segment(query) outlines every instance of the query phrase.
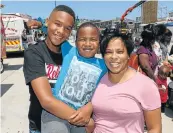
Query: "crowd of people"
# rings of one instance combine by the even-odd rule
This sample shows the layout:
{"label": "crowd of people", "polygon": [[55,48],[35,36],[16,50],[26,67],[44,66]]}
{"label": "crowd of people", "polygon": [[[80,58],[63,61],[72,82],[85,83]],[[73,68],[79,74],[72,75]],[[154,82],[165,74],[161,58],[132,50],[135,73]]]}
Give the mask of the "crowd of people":
{"label": "crowd of people", "polygon": [[[160,94],[162,106],[161,105],[161,110],[164,114],[165,110],[165,106],[167,102],[171,101],[171,95],[169,100],[168,93],[168,92],[171,92],[171,88],[172,87],[168,88],[168,84],[171,83],[167,81],[168,78],[173,79],[171,78],[170,78],[173,68],[172,55],[171,50],[169,54],[168,49],[168,47],[170,44],[171,39],[172,35],[171,31],[161,24],[159,25],[152,25],[150,24],[146,26],[145,25],[144,30],[141,35],[142,39],[142,42],[140,43],[140,47],[138,48],[136,52],[139,58],[138,57],[139,62],[139,66],[141,67],[143,74],[144,74],[150,78],[155,81],[155,82],[158,86]],[[170,105],[171,108],[173,106],[171,105]],[[167,103],[167,106],[170,106],[168,105]]]}
{"label": "crowd of people", "polygon": [[[161,133],[161,111],[163,112],[168,99],[168,89],[167,78],[171,71],[172,65],[167,58],[160,58],[156,53],[154,48],[156,40],[160,45],[160,42],[166,47],[163,40],[168,33],[168,29],[162,25],[159,26],[147,25],[141,35],[142,39],[139,49],[135,52],[138,57],[138,65],[142,68],[140,72],[129,66],[129,62],[134,48],[134,43],[128,35],[120,33],[118,29],[107,31],[101,37],[99,29],[92,23],[88,22],[81,24],[76,33],[75,47],[69,44],[67,40],[70,35],[75,23],[75,13],[70,7],[63,5],[59,5],[53,9],[47,21],[47,36],[45,40],[40,41],[34,45],[30,46],[24,53],[24,65],[23,70],[26,83],[29,87],[30,97],[30,105],[28,117],[29,119],[29,127],[30,133],[143,133],[145,122],[147,127],[148,133]],[[100,48],[103,59],[97,58],[94,56]],[[159,50],[162,50],[161,44]],[[161,54],[165,54],[163,51]]]}

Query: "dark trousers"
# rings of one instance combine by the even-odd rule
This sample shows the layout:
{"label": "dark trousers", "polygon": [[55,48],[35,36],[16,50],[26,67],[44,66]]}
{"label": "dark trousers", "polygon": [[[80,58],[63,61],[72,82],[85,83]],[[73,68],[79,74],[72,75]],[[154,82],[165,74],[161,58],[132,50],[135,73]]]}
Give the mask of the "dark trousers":
{"label": "dark trousers", "polygon": [[164,113],[165,111],[165,109],[166,103],[162,103],[161,106],[161,112]]}

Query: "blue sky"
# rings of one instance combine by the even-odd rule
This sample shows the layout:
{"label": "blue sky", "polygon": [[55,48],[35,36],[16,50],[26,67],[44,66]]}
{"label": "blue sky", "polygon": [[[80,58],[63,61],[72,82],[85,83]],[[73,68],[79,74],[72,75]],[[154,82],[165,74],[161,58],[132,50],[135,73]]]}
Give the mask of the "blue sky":
{"label": "blue sky", "polygon": [[[119,17],[131,6],[133,5],[138,1],[94,1],[56,1],[56,5],[63,4],[70,6],[80,18],[95,19],[108,20],[113,19],[117,17]],[[55,1],[4,1],[1,3],[5,5],[6,6],[2,9],[2,13],[22,13],[30,15],[34,18],[42,17],[43,18],[47,18],[52,10],[55,6]],[[173,10],[173,1],[159,1],[159,7],[167,6],[167,10],[169,11]],[[135,17],[140,16],[141,11],[140,8],[141,7],[138,7],[131,13],[126,18],[135,19]],[[164,9],[163,12],[165,12]]]}

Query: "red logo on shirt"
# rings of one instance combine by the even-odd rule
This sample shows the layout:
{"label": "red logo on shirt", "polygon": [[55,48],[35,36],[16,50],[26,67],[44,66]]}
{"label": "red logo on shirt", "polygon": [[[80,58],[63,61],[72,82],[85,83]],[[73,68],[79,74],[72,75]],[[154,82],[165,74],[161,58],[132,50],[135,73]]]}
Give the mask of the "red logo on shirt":
{"label": "red logo on shirt", "polygon": [[58,77],[61,67],[60,66],[56,66],[53,64],[48,64],[47,66],[46,64],[46,68],[47,78],[50,79],[56,79]]}

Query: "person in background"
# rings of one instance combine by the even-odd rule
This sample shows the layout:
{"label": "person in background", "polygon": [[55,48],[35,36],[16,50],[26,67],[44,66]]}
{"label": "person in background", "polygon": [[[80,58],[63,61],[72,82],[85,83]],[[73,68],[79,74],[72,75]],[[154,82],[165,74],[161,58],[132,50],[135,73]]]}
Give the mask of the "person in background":
{"label": "person in background", "polygon": [[157,79],[156,77],[156,82],[158,86],[160,94],[161,102],[161,112],[164,113],[165,111],[165,106],[168,99],[168,88],[167,77],[169,76],[170,72],[170,68],[168,66],[162,65],[163,66],[159,67],[158,72]]}
{"label": "person in background", "polygon": [[22,33],[22,44],[25,50],[28,48],[27,39],[27,33],[25,28]]}
{"label": "person in background", "polygon": [[139,63],[142,70],[147,76],[155,81],[156,79],[154,74],[157,66],[158,64],[158,60],[157,60],[158,58],[155,52],[154,51],[152,46],[154,45],[156,37],[161,35],[165,33],[166,27],[164,25],[160,25],[154,26],[151,24],[150,24],[146,26],[145,25],[144,30],[141,34],[142,39],[143,39],[140,45],[141,45],[139,49],[138,48],[137,53],[139,56]]}
{"label": "person in background", "polygon": [[171,39],[172,35],[172,32],[168,29],[166,29],[166,31],[161,38],[160,42],[160,46],[162,50],[162,59],[163,61],[167,60],[168,55],[169,55],[168,51],[168,47],[170,44]]}
{"label": "person in background", "polygon": [[95,122],[95,126],[94,133],[144,133],[144,122],[145,120],[148,129],[148,133],[161,133],[161,112],[160,108],[161,106],[160,97],[157,85],[155,84],[153,80],[129,67],[128,63],[130,55],[133,50],[133,43],[128,37],[117,32],[113,34],[108,34],[104,36],[101,42],[101,53],[105,61],[105,63],[108,69],[108,73],[105,74],[101,80],[94,94],[92,99],[93,111],[93,118]]}

